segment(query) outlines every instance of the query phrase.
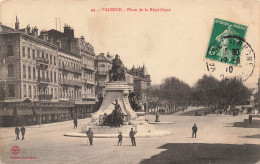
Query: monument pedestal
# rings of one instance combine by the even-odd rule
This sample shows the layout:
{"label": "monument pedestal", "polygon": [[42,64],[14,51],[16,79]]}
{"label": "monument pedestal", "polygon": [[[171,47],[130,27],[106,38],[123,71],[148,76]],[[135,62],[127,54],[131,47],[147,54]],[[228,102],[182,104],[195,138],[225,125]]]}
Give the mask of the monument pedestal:
{"label": "monument pedestal", "polygon": [[[152,133],[155,131],[155,127],[147,122],[146,122],[144,117],[145,113],[146,112],[135,112],[131,107],[128,99],[129,93],[131,89],[128,84],[127,82],[121,81],[113,81],[108,83],[105,89],[105,93],[102,104],[98,111],[93,114],[92,113],[91,122],[86,125],[82,126],[81,131],[83,133],[84,133],[91,127],[94,134],[117,134],[121,131],[124,135],[129,134],[129,133],[132,127],[138,134],[143,133]],[[108,115],[112,113],[115,108],[114,104],[116,99],[117,100],[125,117],[125,124],[119,127],[101,126],[103,122],[103,117],[105,113]]]}
{"label": "monument pedestal", "polygon": [[128,84],[127,82],[121,81],[114,81],[107,83],[107,84],[105,88],[105,93],[102,104],[98,111],[93,114],[92,113],[91,123],[88,125],[99,125],[103,122],[102,119],[105,113],[108,115],[112,113],[115,108],[115,106],[111,103],[115,103],[115,100],[118,100],[118,104],[119,104],[124,115],[126,116],[125,119],[126,122],[135,122],[137,115],[133,110],[130,105],[128,98],[129,92],[131,89]]}

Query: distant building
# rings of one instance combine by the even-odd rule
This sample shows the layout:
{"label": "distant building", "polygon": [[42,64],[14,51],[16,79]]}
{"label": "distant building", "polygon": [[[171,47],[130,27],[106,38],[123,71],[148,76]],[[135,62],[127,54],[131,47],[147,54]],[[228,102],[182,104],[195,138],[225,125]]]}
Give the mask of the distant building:
{"label": "distant building", "polygon": [[142,103],[144,106],[144,108],[147,108],[147,97],[148,91],[151,85],[151,81],[150,76],[147,71],[145,66],[143,64],[143,67],[139,67],[135,68],[133,65],[132,69],[128,70],[129,73],[133,75],[134,83],[134,91],[136,96],[140,103]]}
{"label": "distant building", "polygon": [[106,57],[104,53],[100,53],[100,54],[96,56],[96,62],[97,66],[96,79],[98,85],[97,86],[96,91],[96,95],[100,94],[100,93],[104,94],[103,88],[104,89],[105,87],[107,82],[109,82],[109,70],[113,69],[112,68],[112,57],[107,53]]}

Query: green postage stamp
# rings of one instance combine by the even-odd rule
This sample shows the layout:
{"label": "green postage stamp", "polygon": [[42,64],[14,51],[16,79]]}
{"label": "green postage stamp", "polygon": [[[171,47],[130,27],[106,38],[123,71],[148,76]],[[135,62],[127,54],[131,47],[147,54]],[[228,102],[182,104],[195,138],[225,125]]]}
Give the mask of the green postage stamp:
{"label": "green postage stamp", "polygon": [[247,26],[242,25],[235,23],[215,18],[213,27],[207,52],[206,57],[208,59],[237,66],[240,62],[240,58],[243,42],[245,38],[246,33],[247,29]]}

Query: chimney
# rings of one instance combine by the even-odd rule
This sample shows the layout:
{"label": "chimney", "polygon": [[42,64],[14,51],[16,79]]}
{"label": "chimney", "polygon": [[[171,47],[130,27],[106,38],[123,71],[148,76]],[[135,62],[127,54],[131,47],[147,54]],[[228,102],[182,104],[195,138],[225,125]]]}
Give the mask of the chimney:
{"label": "chimney", "polygon": [[29,34],[30,34],[31,29],[29,24],[28,24],[26,29],[26,33]]}
{"label": "chimney", "polygon": [[19,21],[16,15],[15,29],[15,30],[19,30]]}
{"label": "chimney", "polygon": [[64,26],[64,34],[70,35],[70,28],[66,23]]}
{"label": "chimney", "polygon": [[40,34],[41,35],[43,36],[43,40],[46,41],[48,41],[48,35],[46,30],[42,30]]}
{"label": "chimney", "polygon": [[32,27],[32,33],[34,37],[38,37],[38,30],[36,25],[33,29]]}
{"label": "chimney", "polygon": [[61,48],[61,41],[59,40],[55,42],[58,44],[59,48]]}
{"label": "chimney", "polygon": [[71,28],[70,33],[70,37],[73,38],[74,38],[74,30],[75,29]]}
{"label": "chimney", "polygon": [[68,25],[66,23],[64,26],[64,34],[68,35],[69,37],[74,38],[74,29]]}
{"label": "chimney", "polygon": [[80,39],[83,40],[85,40],[83,35],[82,37],[81,35]]}

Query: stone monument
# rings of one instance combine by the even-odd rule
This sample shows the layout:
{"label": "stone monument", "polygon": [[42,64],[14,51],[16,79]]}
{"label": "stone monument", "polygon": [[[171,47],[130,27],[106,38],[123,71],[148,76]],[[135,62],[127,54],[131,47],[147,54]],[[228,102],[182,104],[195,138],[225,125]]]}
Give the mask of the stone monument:
{"label": "stone monument", "polygon": [[[133,126],[138,133],[143,132],[147,133],[155,130],[154,126],[147,123],[144,118],[144,112],[136,112],[131,108],[128,97],[131,89],[127,82],[125,80],[125,70],[121,60],[117,54],[114,60],[113,58],[113,64],[112,68],[109,72],[110,81],[107,84],[105,88],[105,94],[101,105],[97,112],[93,113],[91,118],[91,122],[87,125],[82,127],[82,132],[84,132],[91,126],[95,134],[116,134],[120,132],[128,133]],[[115,117],[113,113],[120,113],[123,117],[123,123],[117,123],[115,122],[111,124],[104,123],[108,116]],[[114,121],[119,119],[112,118],[113,122]]]}

